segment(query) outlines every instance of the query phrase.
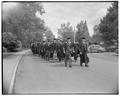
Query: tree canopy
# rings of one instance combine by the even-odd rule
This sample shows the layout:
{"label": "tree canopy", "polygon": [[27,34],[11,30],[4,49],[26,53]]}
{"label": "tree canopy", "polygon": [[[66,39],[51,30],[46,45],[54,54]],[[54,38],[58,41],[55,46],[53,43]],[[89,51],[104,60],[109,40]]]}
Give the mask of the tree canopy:
{"label": "tree canopy", "polygon": [[9,43],[15,40],[17,38],[10,32],[4,32],[3,35],[3,42]]}
{"label": "tree canopy", "polygon": [[83,22],[82,20],[81,22],[77,24],[76,29],[77,27],[76,37],[76,41],[80,42],[82,37],[84,37],[88,40],[90,40],[90,37],[87,25],[87,21]]}
{"label": "tree canopy", "polygon": [[55,37],[52,32],[50,28],[47,27],[45,33],[46,38],[51,41],[55,38]]}
{"label": "tree canopy", "polygon": [[[7,3],[9,4],[10,2],[3,2],[3,11],[2,9],[3,15],[2,21],[3,27],[2,25],[2,30],[3,34],[5,32],[10,32],[14,35],[15,35],[17,39],[21,41],[23,46],[26,47],[27,44],[28,46],[31,42],[36,41],[41,41],[43,38],[43,33],[45,33],[47,29],[48,30],[46,26],[45,27],[45,23],[44,20],[37,16],[36,15],[37,12],[39,15],[39,16],[45,13],[45,11],[42,4],[38,2],[37,3],[35,2],[22,2],[16,3],[17,5],[14,9],[7,11],[5,10],[4,5]],[[52,32],[50,31],[48,31],[47,34],[51,34],[53,36]]]}
{"label": "tree canopy", "polygon": [[70,24],[69,22],[67,23],[65,23],[61,24],[60,28],[58,30],[59,38],[64,39],[62,40],[66,40],[69,36],[73,42],[74,40],[74,32],[73,28]]}
{"label": "tree canopy", "polygon": [[106,44],[111,45],[115,42],[113,41],[117,41],[118,43],[118,2],[113,2],[111,7],[108,8],[107,13],[101,20],[99,25],[100,29],[100,33],[101,33],[104,40]]}
{"label": "tree canopy", "polygon": [[104,42],[104,41],[101,35],[102,35],[99,30],[99,25],[94,25],[93,29],[94,33],[92,37],[91,38],[91,43],[96,43],[100,44],[100,42]]}

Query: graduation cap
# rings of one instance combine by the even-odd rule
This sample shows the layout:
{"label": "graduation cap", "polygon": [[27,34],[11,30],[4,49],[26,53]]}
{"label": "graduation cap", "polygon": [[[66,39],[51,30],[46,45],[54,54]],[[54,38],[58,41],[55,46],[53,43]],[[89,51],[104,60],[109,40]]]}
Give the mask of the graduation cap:
{"label": "graduation cap", "polygon": [[72,38],[68,37],[67,40],[68,38],[68,40]]}

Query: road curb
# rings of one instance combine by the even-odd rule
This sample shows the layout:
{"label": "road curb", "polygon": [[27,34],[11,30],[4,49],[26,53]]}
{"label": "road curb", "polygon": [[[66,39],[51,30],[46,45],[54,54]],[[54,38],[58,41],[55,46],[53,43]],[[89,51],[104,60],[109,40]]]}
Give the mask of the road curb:
{"label": "road curb", "polygon": [[24,53],[24,54],[20,56],[18,61],[16,65],[15,66],[12,77],[10,85],[8,92],[8,94],[12,94],[13,92],[13,90],[15,79],[16,74],[18,66],[24,55],[26,55],[27,52]]}
{"label": "road curb", "polygon": [[2,56],[4,58],[8,56],[13,55],[13,53],[3,53]]}

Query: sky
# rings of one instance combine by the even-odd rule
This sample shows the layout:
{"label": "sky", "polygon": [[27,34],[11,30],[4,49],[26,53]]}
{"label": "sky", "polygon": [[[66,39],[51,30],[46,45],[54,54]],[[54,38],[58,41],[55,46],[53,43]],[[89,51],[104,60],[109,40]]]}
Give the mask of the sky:
{"label": "sky", "polygon": [[[98,24],[100,23],[100,19],[104,16],[106,15],[107,11],[107,9],[111,6],[111,2],[42,2],[44,8],[46,13],[42,15],[42,16],[38,14],[39,17],[43,19],[44,19],[46,26],[48,26],[52,31],[56,38],[58,36],[57,34],[57,30],[59,29],[61,24],[64,23],[70,22],[74,29],[75,27],[76,29],[76,25],[82,20],[86,20],[87,22],[88,27],[90,36],[92,36],[94,32],[93,29],[94,25]],[[9,11],[11,10],[15,11],[17,7],[19,9],[18,3],[8,2],[10,3],[5,3],[3,7],[4,11],[5,9],[4,14],[5,14],[4,17],[5,18],[9,15]]]}
{"label": "sky", "polygon": [[43,18],[47,26],[51,28],[52,31],[56,37],[58,36],[57,33],[57,29],[61,27],[59,26],[63,23],[65,23],[70,22],[73,27],[76,28],[76,25],[82,20],[87,20],[87,23],[89,31],[90,36],[94,35],[93,26],[100,23],[100,19],[104,16],[105,16],[107,12],[107,7],[108,9],[111,5],[111,2],[48,2],[44,2],[42,3],[44,8],[46,12],[41,18]]}

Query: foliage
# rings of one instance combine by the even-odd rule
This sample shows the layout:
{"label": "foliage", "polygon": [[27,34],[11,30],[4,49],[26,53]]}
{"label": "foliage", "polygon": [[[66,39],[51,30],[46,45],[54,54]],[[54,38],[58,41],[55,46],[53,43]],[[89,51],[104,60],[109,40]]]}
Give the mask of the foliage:
{"label": "foliage", "polygon": [[[7,17],[2,19],[3,26],[2,27],[2,32],[12,32],[17,38],[19,40],[22,42],[23,46],[26,46],[26,43],[30,44],[34,39],[38,40],[38,38],[42,39],[41,38],[43,33],[44,33],[45,29],[45,25],[44,20],[43,20],[40,18],[36,16],[36,12],[40,14],[41,15],[45,13],[45,12],[41,3],[25,3],[21,2],[23,3],[18,3],[17,8],[14,10],[10,10],[10,11],[6,13],[5,9],[4,11],[3,9],[3,17]],[[39,35],[40,37],[38,37]],[[7,15],[8,14],[10,15]]]}
{"label": "foliage", "polygon": [[15,51],[16,48],[20,47],[20,41],[17,41],[15,36],[10,32],[4,32],[3,35],[3,48],[5,49],[6,47],[6,50],[11,51]]}
{"label": "foliage", "polygon": [[96,34],[100,34],[99,29],[99,25],[95,25],[93,28],[94,32],[94,36]]}
{"label": "foliage", "polygon": [[66,40],[69,36],[73,42],[74,40],[74,31],[72,27],[69,22],[67,23],[61,24],[60,28],[58,29],[58,33],[60,37],[64,40]]}
{"label": "foliage", "polygon": [[4,32],[3,35],[3,42],[8,44],[16,39],[16,37],[10,32]]}
{"label": "foliage", "polygon": [[90,40],[90,38],[87,25],[87,21],[83,22],[82,20],[81,22],[77,24],[76,29],[77,27],[76,37],[76,41],[80,42],[82,37],[84,37],[89,40]]}
{"label": "foliage", "polygon": [[47,26],[46,28],[45,35],[48,40],[52,41],[55,37],[52,32]]}
{"label": "foliage", "polygon": [[103,37],[102,39],[102,35],[99,31],[99,25],[95,25],[93,28],[94,32],[94,34],[91,38],[91,43],[96,43],[100,44],[100,42],[104,42]]}
{"label": "foliage", "polygon": [[107,14],[102,18],[99,25],[100,27],[100,33],[101,33],[104,40],[106,44],[110,45],[114,44],[115,39],[118,43],[118,2],[113,2],[111,7],[107,10]]}
{"label": "foliage", "polygon": [[103,42],[103,39],[101,35],[99,34],[94,34],[91,39],[91,42],[94,43],[99,43],[100,45],[100,42]]}

